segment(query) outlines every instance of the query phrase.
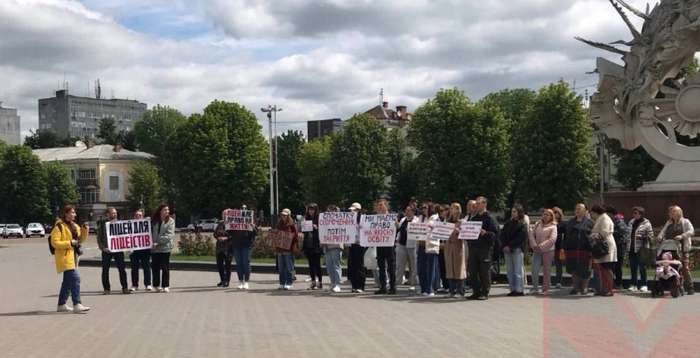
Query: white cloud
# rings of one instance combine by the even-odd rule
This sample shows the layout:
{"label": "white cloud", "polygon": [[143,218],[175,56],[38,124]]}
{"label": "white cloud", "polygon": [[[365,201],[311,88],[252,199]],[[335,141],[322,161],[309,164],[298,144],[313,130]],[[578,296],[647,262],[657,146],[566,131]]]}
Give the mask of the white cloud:
{"label": "white cloud", "polygon": [[[258,108],[272,102],[285,108],[279,120],[295,122],[280,128],[304,128],[303,120],[349,116],[377,104],[379,89],[383,87],[392,105],[405,104],[412,110],[443,87],[459,86],[473,99],[502,88],[535,87],[563,78],[591,84],[596,78],[584,73],[593,69],[596,56],[607,55],[573,40],[575,34],[607,42],[629,37],[628,32],[606,0],[511,0],[459,1],[455,0],[385,1],[240,0],[167,1],[103,0],[12,0],[0,2],[0,71],[5,79],[0,98],[6,105],[20,108],[24,130],[37,127],[36,99],[51,96],[59,81],[69,80],[73,94],[86,95],[89,81],[100,78],[107,95],[135,98],[150,104],[167,104],[188,113],[197,112],[214,99],[238,101],[264,119]],[[209,24],[209,31],[184,38],[147,30],[136,21],[168,22],[166,29],[187,29],[191,26]],[[645,2],[638,0],[631,3],[642,8]]]}

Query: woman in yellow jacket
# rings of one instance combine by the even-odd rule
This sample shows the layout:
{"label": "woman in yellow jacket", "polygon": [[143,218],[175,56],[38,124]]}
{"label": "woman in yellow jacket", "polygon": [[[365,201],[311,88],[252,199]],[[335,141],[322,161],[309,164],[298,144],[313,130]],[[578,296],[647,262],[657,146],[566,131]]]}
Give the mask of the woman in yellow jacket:
{"label": "woman in yellow jacket", "polygon": [[[67,205],[63,207],[61,218],[57,220],[50,235],[50,242],[54,252],[56,269],[58,273],[63,273],[63,281],[59,293],[57,312],[65,312],[84,313],[90,310],[90,308],[82,305],[80,298],[80,278],[77,268],[77,258],[74,250],[78,245],[86,240],[88,232],[87,226],[81,227],[74,222],[76,215],[75,208],[71,205]],[[66,303],[70,292],[74,307],[70,308]]]}

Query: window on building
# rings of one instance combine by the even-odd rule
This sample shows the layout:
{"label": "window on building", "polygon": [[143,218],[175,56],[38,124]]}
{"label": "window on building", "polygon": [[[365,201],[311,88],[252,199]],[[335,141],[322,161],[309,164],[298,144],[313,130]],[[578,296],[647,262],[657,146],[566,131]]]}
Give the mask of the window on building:
{"label": "window on building", "polygon": [[112,190],[119,190],[119,177],[117,176],[110,176],[109,179],[109,189]]}
{"label": "window on building", "polygon": [[91,204],[96,203],[99,201],[99,197],[98,193],[96,189],[86,189],[80,191],[80,200],[81,204]]}
{"label": "window on building", "polygon": [[96,170],[94,169],[80,169],[78,175],[80,180],[81,179],[95,179],[96,177]]}

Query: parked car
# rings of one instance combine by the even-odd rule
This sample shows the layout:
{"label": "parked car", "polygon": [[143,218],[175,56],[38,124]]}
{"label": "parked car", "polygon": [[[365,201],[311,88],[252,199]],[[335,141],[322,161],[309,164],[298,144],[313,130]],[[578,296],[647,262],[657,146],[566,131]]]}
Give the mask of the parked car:
{"label": "parked car", "polygon": [[45,229],[42,224],[38,223],[30,223],[27,225],[26,232],[26,237],[30,237],[34,236],[45,237]]}
{"label": "parked car", "polygon": [[20,225],[18,224],[8,224],[5,228],[3,237],[5,238],[12,237],[23,238],[24,236],[24,231]]}
{"label": "parked car", "polygon": [[198,220],[193,224],[189,224],[186,230],[191,231],[214,232],[219,222],[215,217],[214,219],[204,219]]}

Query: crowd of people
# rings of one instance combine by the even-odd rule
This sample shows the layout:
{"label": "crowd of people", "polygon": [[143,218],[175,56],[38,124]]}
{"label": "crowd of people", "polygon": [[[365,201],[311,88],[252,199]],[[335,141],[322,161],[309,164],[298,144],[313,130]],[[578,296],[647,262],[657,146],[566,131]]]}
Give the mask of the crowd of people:
{"label": "crowd of people", "polygon": [[[570,295],[590,295],[611,296],[619,289],[648,292],[647,267],[656,266],[655,286],[651,293],[658,296],[668,289],[674,297],[684,293],[694,294],[689,256],[694,228],[679,206],[669,207],[669,219],[656,237],[643,207],[632,208],[633,217],[627,224],[615,208],[596,205],[590,208],[582,203],[576,205],[573,218],[565,221],[563,210],[557,207],[542,209],[540,220],[532,225],[522,206],[514,205],[502,228],[489,210],[485,196],[467,201],[465,213],[460,203],[442,204],[427,202],[419,204],[413,200],[399,211],[397,218],[395,244],[388,247],[364,247],[357,241],[348,246],[347,275],[353,293],[365,293],[367,273],[371,271],[377,288],[375,294],[396,295],[399,283],[407,284],[410,293],[431,297],[441,293],[454,297],[460,296],[475,300],[488,300],[494,273],[504,258],[510,296],[524,296],[527,283],[525,256],[531,254],[531,282],[529,295],[549,295],[552,291],[552,265],[556,289],[562,289],[564,268],[571,276]],[[143,271],[145,291],[169,292],[170,282],[169,265],[175,237],[175,223],[165,203],[151,216],[153,245],[152,249],[136,250],[130,254],[132,287],[128,287],[124,252],[109,252],[105,221],[117,220],[117,210],[109,207],[106,220],[98,223],[97,240],[102,258],[102,282],[104,294],[110,294],[109,269],[113,260],[117,264],[122,293],[129,294],[139,290],[139,270]],[[329,290],[334,293],[341,292],[343,244],[322,244],[319,235],[319,206],[309,203],[302,221],[312,222],[312,228],[302,231],[289,209],[281,210],[276,228],[294,238],[288,248],[275,248],[280,290],[291,290],[295,279],[295,253],[302,252],[308,261],[311,290],[322,290],[324,272],[321,262],[325,257],[326,272],[330,281]],[[81,247],[87,237],[88,227],[75,224],[75,208],[67,204],[51,233],[50,247],[55,257],[57,272],[64,274],[58,301],[58,311],[82,313],[90,310],[80,301],[80,277],[77,270]],[[226,231],[223,221],[215,230],[217,267],[219,272],[219,287],[229,287],[234,259],[239,290],[250,289],[251,251],[258,231]],[[429,235],[423,241],[408,240],[409,223],[426,223],[431,227],[439,222],[456,224],[448,240],[438,240]],[[477,240],[462,240],[458,237],[462,221],[482,222]],[[385,215],[391,211],[385,198],[374,202],[372,213]],[[628,288],[623,286],[622,268],[628,259],[631,275]],[[353,203],[347,211],[357,212],[357,226],[364,211],[360,203]],[[144,212],[139,210],[132,215],[136,219],[144,218]],[[329,205],[326,212],[341,211],[336,205]],[[74,307],[66,306],[69,293]]]}

